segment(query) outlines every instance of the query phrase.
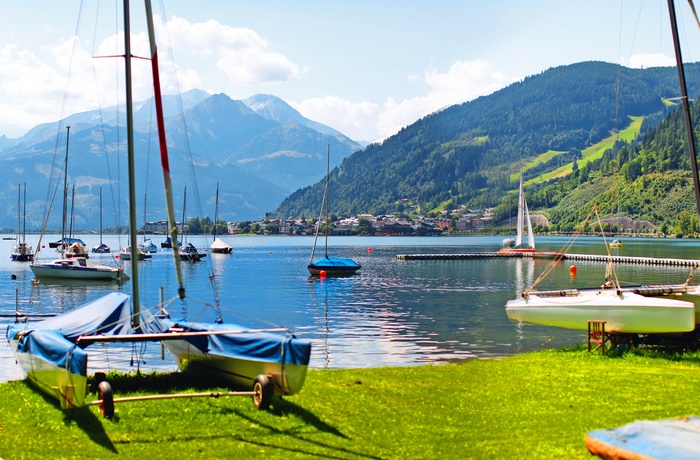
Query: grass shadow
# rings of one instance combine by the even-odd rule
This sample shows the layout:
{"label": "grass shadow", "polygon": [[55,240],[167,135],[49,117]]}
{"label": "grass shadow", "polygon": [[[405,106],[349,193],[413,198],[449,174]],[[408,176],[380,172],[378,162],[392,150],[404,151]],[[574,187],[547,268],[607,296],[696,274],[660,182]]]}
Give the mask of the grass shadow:
{"label": "grass shadow", "polygon": [[89,406],[85,406],[78,408],[65,410],[61,409],[59,401],[42,392],[31,381],[25,380],[25,385],[43,398],[47,405],[62,413],[63,421],[66,426],[75,425],[87,435],[90,440],[97,444],[114,453],[119,453],[105,431],[103,426],[98,417]]}

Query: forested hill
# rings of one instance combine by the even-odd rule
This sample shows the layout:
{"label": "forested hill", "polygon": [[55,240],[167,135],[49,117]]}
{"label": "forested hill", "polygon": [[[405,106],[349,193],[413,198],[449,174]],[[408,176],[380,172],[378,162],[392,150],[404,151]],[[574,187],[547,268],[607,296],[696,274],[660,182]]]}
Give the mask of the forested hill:
{"label": "forested hill", "polygon": [[[630,123],[630,116],[643,117],[641,132],[645,133],[659,124],[676,106],[667,100],[679,96],[677,71],[675,67],[631,69],[603,62],[586,62],[550,69],[540,74],[528,77],[490,95],[431,114],[405,128],[380,144],[372,144],[348,157],[331,174],[331,208],[333,213],[344,215],[363,213],[384,214],[403,210],[403,198],[425,210],[465,205],[475,208],[495,206],[502,202],[507,192],[517,186],[514,176],[525,167],[528,161],[549,152],[546,160],[537,165],[537,175],[551,171],[580,157],[581,151],[609,136],[616,128],[623,129]],[[325,185],[321,182],[299,190],[287,197],[277,210],[280,216],[317,216]],[[686,69],[690,95],[699,94],[700,64],[689,64]]]}

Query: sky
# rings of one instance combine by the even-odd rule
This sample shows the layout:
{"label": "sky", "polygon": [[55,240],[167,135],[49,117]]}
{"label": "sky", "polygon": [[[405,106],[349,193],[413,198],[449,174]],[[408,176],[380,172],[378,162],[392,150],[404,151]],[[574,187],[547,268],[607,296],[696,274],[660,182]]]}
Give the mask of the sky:
{"label": "sky", "polygon": [[[561,0],[382,0],[322,1],[161,0],[154,3],[163,93],[172,94],[196,88],[242,100],[258,93],[279,96],[306,117],[332,127],[357,141],[380,141],[434,111],[492,93],[512,83],[557,66],[592,60],[604,61],[636,68],[675,64],[666,0]],[[56,121],[73,113],[107,107],[120,102],[123,59],[105,57],[123,54],[121,1],[31,0],[5,3],[0,18],[0,133],[12,138],[20,137],[37,124]],[[699,30],[686,1],[676,0],[684,62],[697,61],[700,51]],[[138,1],[131,5],[132,54],[148,57],[143,5]],[[152,92],[147,61],[134,60],[134,100],[146,100]]]}

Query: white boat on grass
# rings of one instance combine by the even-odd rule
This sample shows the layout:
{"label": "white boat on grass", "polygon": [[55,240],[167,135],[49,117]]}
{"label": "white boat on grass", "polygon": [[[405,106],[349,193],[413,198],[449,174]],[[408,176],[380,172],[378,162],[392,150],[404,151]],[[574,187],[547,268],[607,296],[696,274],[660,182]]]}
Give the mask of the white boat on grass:
{"label": "white boat on grass", "polygon": [[650,296],[634,293],[630,287],[628,291],[611,288],[594,289],[532,292],[523,294],[522,298],[508,301],[505,307],[507,316],[512,320],[572,329],[587,330],[589,321],[605,321],[606,332],[629,333],[669,333],[688,332],[695,329],[695,303],[678,299],[668,296]]}

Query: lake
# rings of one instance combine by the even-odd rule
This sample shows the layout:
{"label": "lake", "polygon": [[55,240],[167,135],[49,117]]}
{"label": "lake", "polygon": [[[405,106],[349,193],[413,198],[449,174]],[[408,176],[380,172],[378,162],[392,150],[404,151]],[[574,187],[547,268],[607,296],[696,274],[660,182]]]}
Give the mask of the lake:
{"label": "lake", "polygon": [[[512,259],[397,261],[396,254],[493,252],[499,249],[503,237],[329,237],[329,255],[354,258],[363,267],[354,277],[318,279],[309,276],[307,268],[314,237],[262,236],[223,237],[234,248],[233,255],[210,254],[200,262],[182,264],[188,297],[168,304],[170,316],[195,321],[213,321],[219,313],[214,305],[217,296],[223,320],[257,327],[269,325],[290,327],[297,336],[312,341],[311,368],[342,368],[409,365],[477,358],[490,358],[586,342],[585,332],[520,323],[508,320],[503,305],[531,285],[550,264],[550,260]],[[29,264],[9,260],[13,241],[1,240],[0,253],[7,256],[0,260],[0,314],[13,314],[16,304],[23,313],[60,313],[112,291],[131,292],[131,281],[124,284],[97,282],[35,282]],[[163,361],[158,343],[145,346],[97,345],[90,347],[89,371],[110,369],[175,370],[167,354]],[[160,252],[139,264],[140,299],[145,308],[158,306],[160,286],[167,301],[176,297],[176,282],[171,252]],[[696,240],[624,238],[624,247],[611,249],[614,255],[700,259]],[[599,286],[604,281],[605,263],[575,262],[578,271],[573,278],[569,269],[573,262],[561,261],[539,285],[539,289]],[[621,284],[683,283],[690,273],[688,268],[620,265],[615,268]],[[0,381],[24,378],[6,344],[0,347]],[[579,237],[566,252],[605,254],[607,249],[600,237]],[[119,246],[127,244],[126,237],[106,236],[103,241],[116,251],[113,255],[90,254],[94,263],[114,263]],[[565,237],[537,237],[538,250],[559,252],[571,242]],[[42,260],[59,256],[47,243],[60,239],[55,235],[43,238]],[[208,247],[212,240],[202,237],[187,237],[200,249]],[[89,249],[100,241],[98,236],[81,237]],[[10,319],[0,319],[0,328],[3,332]],[[26,238],[35,247],[38,235]],[[323,255],[322,239],[315,256]],[[153,237],[157,246],[165,237]],[[129,261],[124,264],[130,274]]]}

